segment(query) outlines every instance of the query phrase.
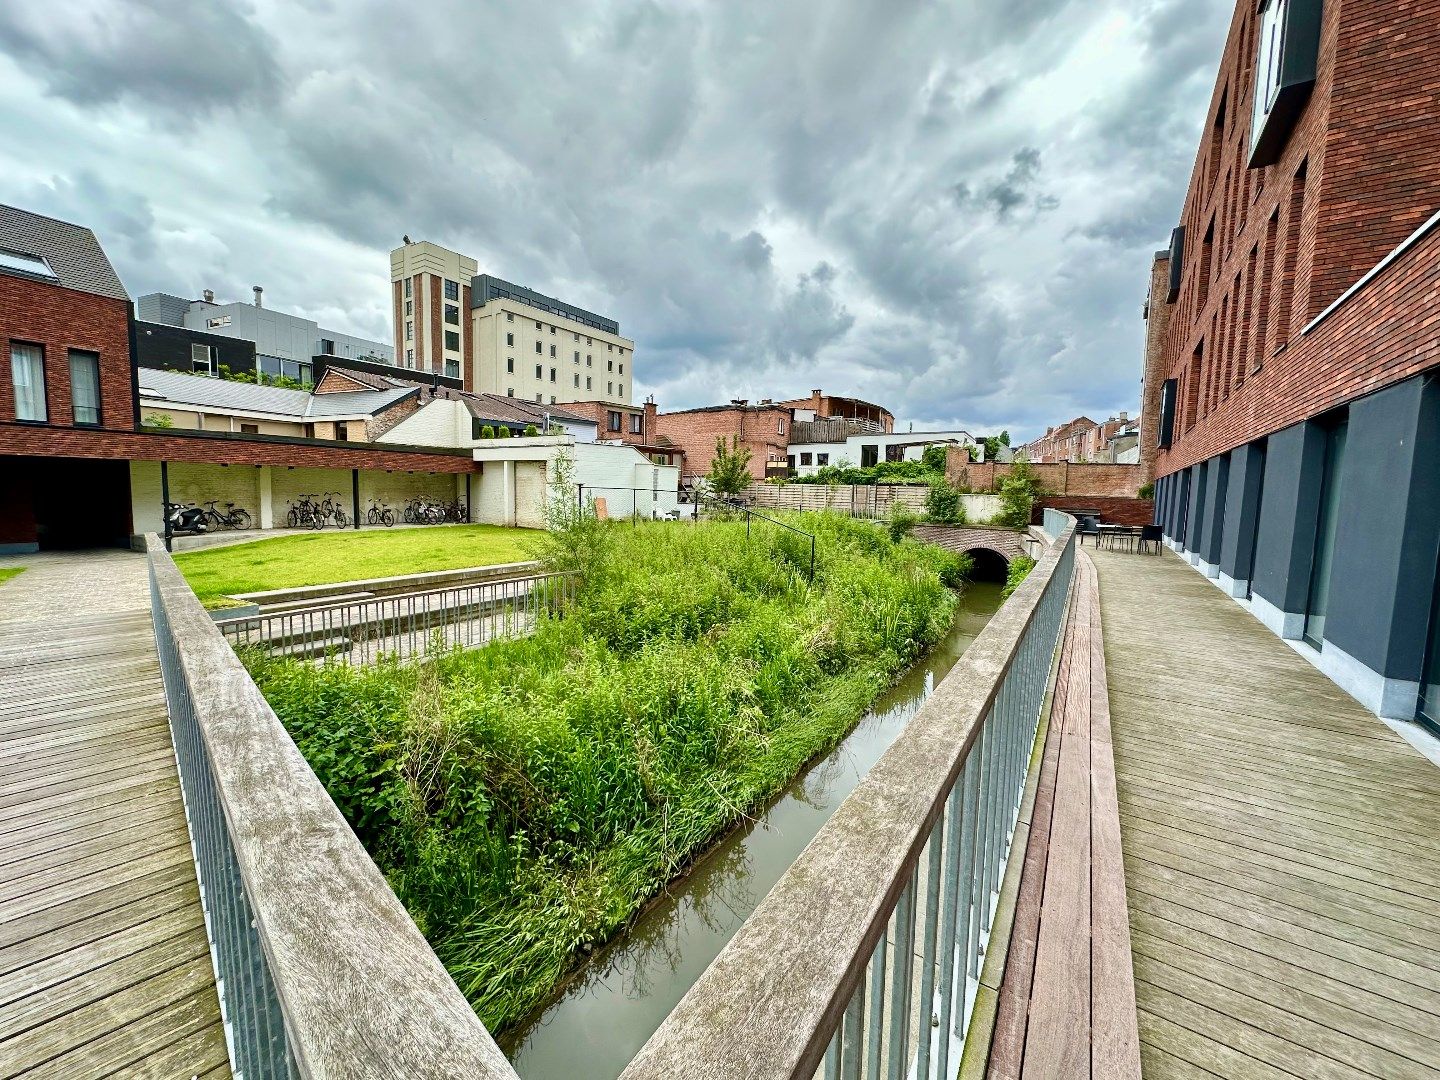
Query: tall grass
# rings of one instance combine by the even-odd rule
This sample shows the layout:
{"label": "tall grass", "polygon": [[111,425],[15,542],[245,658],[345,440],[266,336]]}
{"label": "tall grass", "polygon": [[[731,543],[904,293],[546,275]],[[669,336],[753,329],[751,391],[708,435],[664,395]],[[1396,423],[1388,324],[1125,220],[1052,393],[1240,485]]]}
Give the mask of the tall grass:
{"label": "tall grass", "polygon": [[606,940],[688,862],[754,806],[782,790],[808,760],[839,742],[877,694],[948,628],[953,612],[957,557],[849,519],[819,513],[793,519],[818,537],[815,581],[808,583],[809,541],[757,523],[747,544],[743,523],[611,525],[568,617],[543,622],[531,637],[407,666],[317,668],[294,662],[255,661],[256,678],[306,756],[486,1024],[501,1030],[543,1001],[581,952]]}

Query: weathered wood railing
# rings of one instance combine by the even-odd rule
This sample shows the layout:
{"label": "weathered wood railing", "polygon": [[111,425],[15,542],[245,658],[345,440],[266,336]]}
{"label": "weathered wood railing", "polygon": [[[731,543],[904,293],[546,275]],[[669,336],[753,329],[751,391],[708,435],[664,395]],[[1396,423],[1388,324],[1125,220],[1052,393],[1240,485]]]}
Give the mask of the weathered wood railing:
{"label": "weathered wood railing", "polygon": [[715,1077],[727,1080],[809,1079],[822,1066],[827,1077],[952,1077],[959,1059],[1053,658],[1063,623],[1074,566],[1074,518],[1046,514],[1054,541],[1010,601],[1005,604],[888,751],[830,819],[625,1071],[621,1080]]}
{"label": "weathered wood railing", "polygon": [[145,537],[150,563],[152,610],[182,786],[233,1069],[248,1079],[276,1077],[514,1078],[514,1072],[408,915],[155,535]]}

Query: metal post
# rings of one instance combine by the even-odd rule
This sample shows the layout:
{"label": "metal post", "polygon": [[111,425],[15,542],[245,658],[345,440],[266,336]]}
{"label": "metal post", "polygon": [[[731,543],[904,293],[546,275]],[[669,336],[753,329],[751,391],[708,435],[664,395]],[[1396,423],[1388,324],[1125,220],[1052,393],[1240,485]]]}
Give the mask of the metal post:
{"label": "metal post", "polygon": [[352,498],[353,520],[353,528],[359,531],[361,519],[360,500],[359,469],[352,469]]}
{"label": "metal post", "polygon": [[816,545],[815,538],[812,534],[810,545],[810,562],[809,581],[813,584],[815,568],[815,561]]}

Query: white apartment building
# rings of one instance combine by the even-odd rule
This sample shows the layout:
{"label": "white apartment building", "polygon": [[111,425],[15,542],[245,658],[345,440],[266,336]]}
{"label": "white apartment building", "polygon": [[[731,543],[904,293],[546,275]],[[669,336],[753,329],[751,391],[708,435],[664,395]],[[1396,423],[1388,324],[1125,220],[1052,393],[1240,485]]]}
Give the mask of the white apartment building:
{"label": "white apartment building", "polygon": [[391,252],[391,275],[396,324],[396,353],[399,365],[462,378],[465,391],[513,397],[539,404],[602,400],[628,406],[633,398],[634,342],[622,336],[614,320],[494,276],[476,274],[476,261],[429,242],[411,242]]}
{"label": "white apartment building", "polygon": [[[844,438],[821,441],[792,441],[787,448],[788,464],[795,475],[808,476],[827,466],[843,465],[869,467],[885,461],[919,461],[928,447],[938,445],[977,446],[976,441],[966,430],[897,432],[864,431],[845,434]],[[798,434],[814,429],[818,425],[797,423],[791,430]]]}
{"label": "white apartment building", "polygon": [[395,355],[398,366],[463,379],[467,390],[471,390],[469,364],[471,281],[478,269],[475,260],[430,242],[405,243],[390,254]]}

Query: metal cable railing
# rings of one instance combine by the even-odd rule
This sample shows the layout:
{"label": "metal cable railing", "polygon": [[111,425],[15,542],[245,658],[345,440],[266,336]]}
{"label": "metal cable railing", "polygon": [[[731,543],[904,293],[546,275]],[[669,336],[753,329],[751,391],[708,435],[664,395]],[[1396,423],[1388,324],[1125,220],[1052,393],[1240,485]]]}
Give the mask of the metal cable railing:
{"label": "metal cable railing", "polygon": [[975,1003],[981,970],[1054,656],[1065,618],[1074,564],[1074,520],[1069,518],[1038,564],[892,746],[819,833],[630,1065],[621,1080],[711,1076],[753,1080],[806,1077],[821,1069],[826,1079],[953,1077]]}
{"label": "metal cable railing", "polygon": [[247,1080],[298,1077],[514,1078],[514,1072],[349,827],[248,673],[177,569],[159,536],[148,534],[151,604],[173,738],[232,1069]]}
{"label": "metal cable railing", "polygon": [[531,633],[541,617],[559,614],[573,601],[577,582],[571,574],[537,574],[400,595],[361,599],[217,621],[218,629],[236,650],[259,649],[271,656],[313,660],[322,664],[372,664],[387,656],[403,660],[418,659],[439,651],[473,648]]}

